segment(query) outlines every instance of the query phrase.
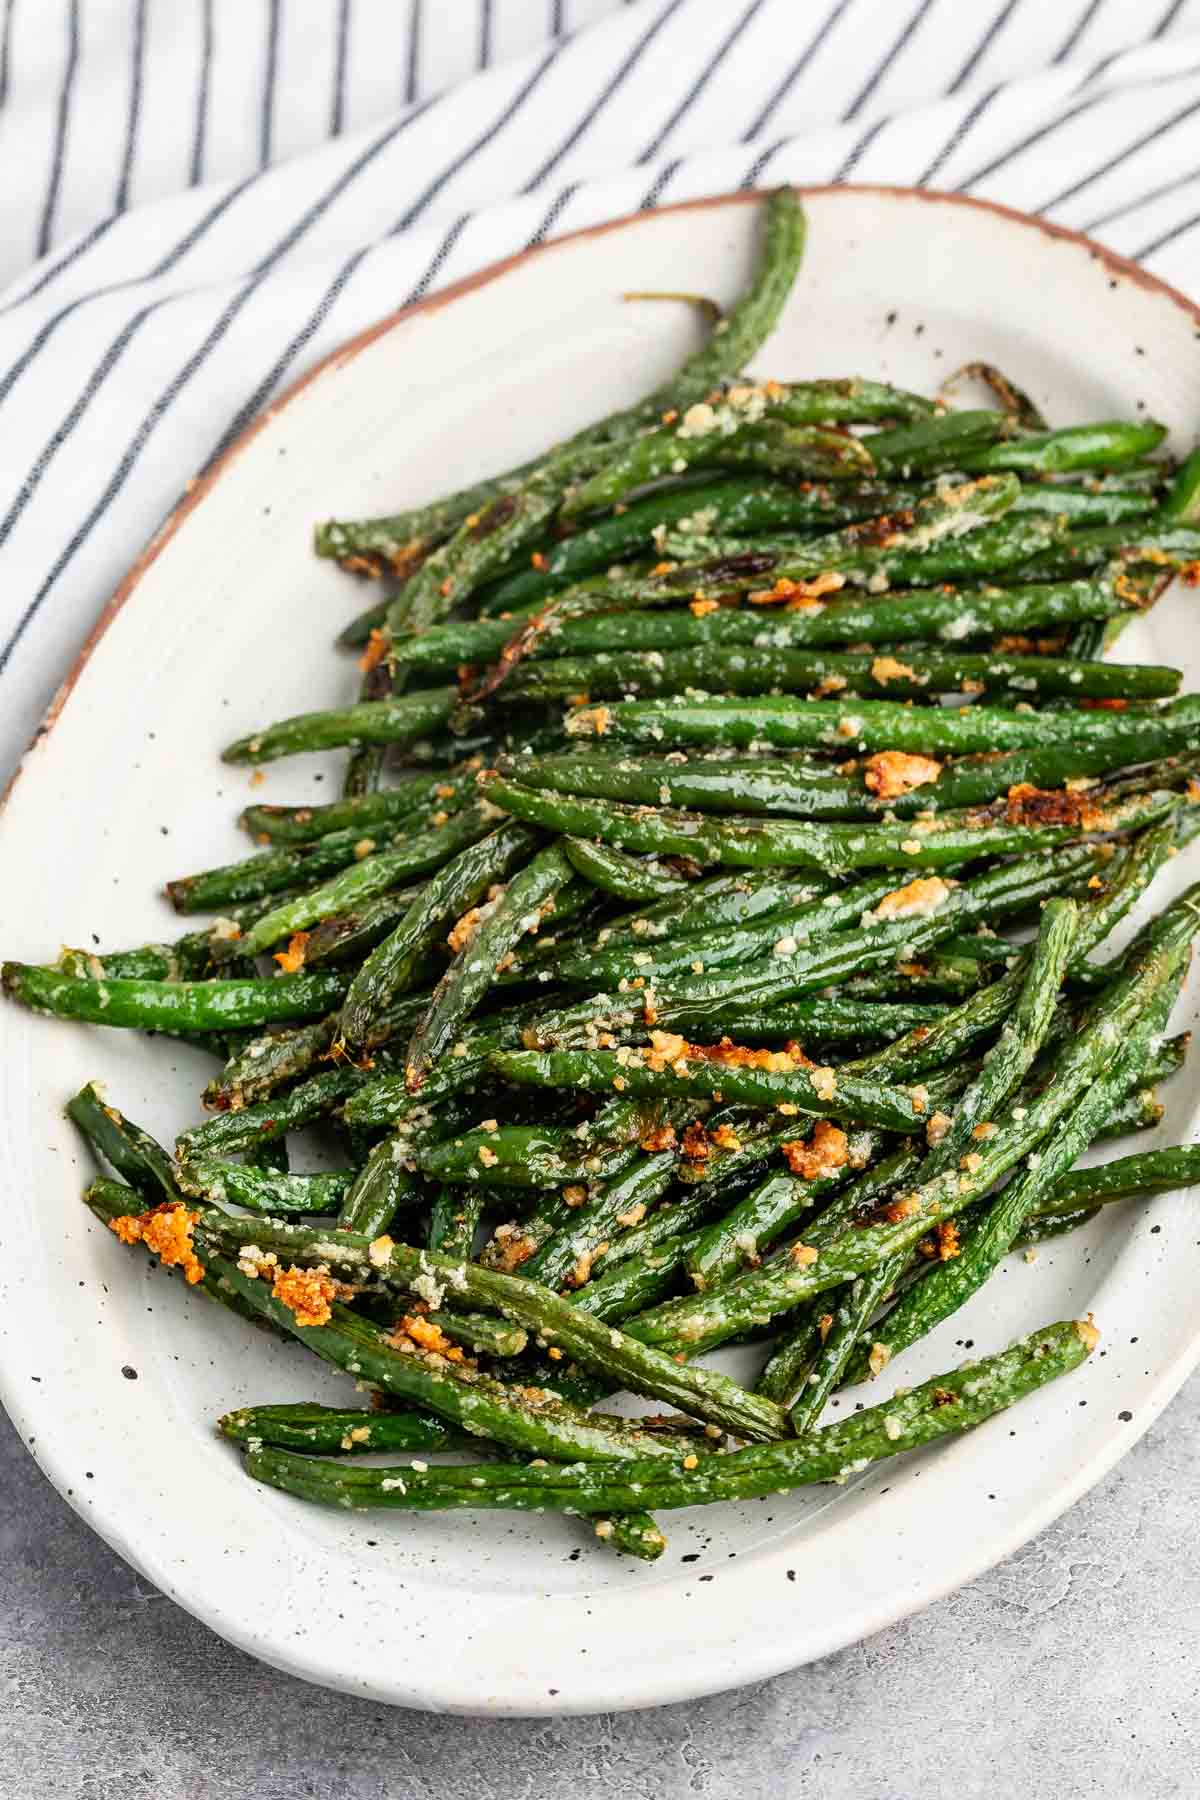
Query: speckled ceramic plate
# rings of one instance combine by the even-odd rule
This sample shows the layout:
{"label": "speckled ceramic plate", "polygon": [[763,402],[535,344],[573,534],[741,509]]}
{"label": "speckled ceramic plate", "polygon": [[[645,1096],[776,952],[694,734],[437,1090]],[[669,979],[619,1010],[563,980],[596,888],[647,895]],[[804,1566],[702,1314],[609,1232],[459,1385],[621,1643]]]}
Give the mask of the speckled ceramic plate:
{"label": "speckled ceramic plate", "polygon": [[[240,1647],[303,1677],[389,1702],[471,1713],[545,1713],[648,1706],[745,1683],[829,1652],[917,1609],[1011,1552],[1099,1478],[1146,1427],[1200,1357],[1196,1202],[1180,1194],[1113,1209],[1104,1221],[1003,1268],[976,1299],[903,1363],[908,1382],[1055,1318],[1094,1311],[1106,1337],[1089,1367],[962,1440],[864,1475],[849,1487],[669,1516],[670,1550],[656,1567],[628,1565],[561,1518],[328,1514],[249,1483],[212,1422],[234,1404],[345,1393],[345,1384],[294,1348],[275,1345],[149,1269],[93,1224],[77,1196],[90,1171],[60,1107],[86,1077],[103,1077],[116,1103],[167,1137],[194,1116],[209,1059],[170,1045],[33,1018],[0,1008],[0,1396],[48,1476],[103,1536],[162,1589]],[[110,605],[10,796],[0,833],[5,879],[4,953],[42,959],[63,941],[113,946],[172,934],[162,880],[242,853],[234,822],[248,779],[219,765],[217,748],[245,727],[351,692],[356,675],[327,648],[362,590],[308,552],[316,517],[391,510],[512,462],[660,381],[689,346],[695,325],[687,309],[622,304],[625,290],[686,288],[730,299],[748,273],[757,211],[740,196],[671,209],[570,238],[484,273],[377,327],[328,361],[253,427],[146,551]],[[841,188],[813,193],[806,268],[759,369],[783,377],[861,372],[928,390],[973,356],[1002,364],[1057,422],[1149,409],[1186,448],[1200,410],[1200,326],[1181,297],[1076,237],[978,203],[898,191]],[[1187,597],[1174,594],[1120,643],[1123,655],[1175,662],[1200,683]],[[294,801],[326,792],[316,760],[273,767],[256,798]],[[1163,1141],[1191,1134],[1195,1075],[1173,1084]],[[1186,855],[1171,870],[1173,888],[1200,870]],[[720,1360],[749,1376],[754,1355],[742,1350]]]}

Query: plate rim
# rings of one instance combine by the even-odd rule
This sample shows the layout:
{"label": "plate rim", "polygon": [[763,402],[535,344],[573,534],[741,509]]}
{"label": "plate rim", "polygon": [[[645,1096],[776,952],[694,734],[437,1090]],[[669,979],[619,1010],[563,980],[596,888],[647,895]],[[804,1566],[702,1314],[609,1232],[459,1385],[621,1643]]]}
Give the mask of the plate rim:
{"label": "plate rim", "polygon": [[[827,1633],[825,1643],[797,1662],[790,1646],[762,1643],[718,1682],[695,1673],[659,1681],[654,1691],[615,1701],[611,1696],[545,1704],[531,1692],[519,1701],[493,1699],[475,1709],[441,1703],[433,1696],[384,1691],[383,1684],[369,1693],[347,1676],[297,1652],[291,1642],[264,1645],[251,1626],[230,1618],[180,1594],[172,1569],[156,1555],[145,1555],[117,1520],[96,1521],[92,1509],[68,1494],[56,1468],[39,1454],[32,1459],[82,1520],[127,1562],[225,1641],[290,1675],[377,1702],[451,1711],[468,1716],[558,1716],[612,1710],[638,1710],[739,1688],[838,1651],[918,1612],[1003,1561],[1049,1525],[1101,1480],[1148,1430],[1200,1360],[1200,1335],[1158,1372],[1126,1434],[1115,1434],[1034,1510],[944,1578],[927,1578],[918,1596],[891,1593]],[[50,735],[106,631],[174,536],[261,431],[325,372],[345,366],[378,340],[415,318],[435,311],[560,248],[674,214],[759,204],[772,189],[744,189],[685,200],[596,222],[497,259],[433,294],[388,312],[322,356],[255,417],[186,488],[108,597],[0,796],[0,817],[33,750]],[[1171,302],[1200,329],[1200,306],[1168,282],[1081,233],[994,200],[886,183],[789,184],[801,198],[870,196],[985,212],[1038,233],[1045,240],[1073,243],[1115,275]],[[8,1378],[4,1359],[0,1359],[0,1399],[18,1431],[36,1416]]]}

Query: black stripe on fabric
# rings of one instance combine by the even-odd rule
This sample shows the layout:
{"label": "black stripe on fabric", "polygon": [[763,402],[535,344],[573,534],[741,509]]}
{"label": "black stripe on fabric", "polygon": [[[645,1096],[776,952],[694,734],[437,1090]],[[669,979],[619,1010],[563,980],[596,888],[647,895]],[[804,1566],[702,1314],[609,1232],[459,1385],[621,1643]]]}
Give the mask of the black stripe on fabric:
{"label": "black stripe on fabric", "polygon": [[1007,0],[1007,4],[998,12],[977,44],[945,91],[947,95],[958,92],[973,75],[995,40],[1005,27],[1021,0]]}
{"label": "black stripe on fabric", "polygon": [[543,219],[528,241],[528,247],[544,242],[549,232],[580,188],[581,183],[577,181],[568,184],[559,191]]}
{"label": "black stripe on fabric", "polygon": [[50,177],[36,242],[36,256],[41,258],[49,249],[60,188],[68,135],[72,92],[79,59],[79,0],[69,0],[67,50],[63,79],[60,87]]}
{"label": "black stripe on fabric", "polygon": [[333,306],[368,253],[370,246],[364,246],[350,256],[341,267],[306,323],[289,342],[267,375],[240,409],[202,465],[200,475],[205,474],[224,451],[260,413],[269,397],[286,375],[293,361],[309,343],[324,322]]}
{"label": "black stripe on fabric", "polygon": [[849,107],[842,115],[843,122],[848,122],[858,114],[879,85],[895,61],[919,30],[934,3],[934,0],[919,0],[919,4],[883,59],[879,62]]}
{"label": "black stripe on fabric", "polygon": [[160,278],[171,270],[205,233],[260,176],[256,174],[245,178],[216,202],[155,266],[148,271],[79,296],[62,307],[44,322],[21,354],[0,377],[0,405],[6,400],[14,385],[62,322],[91,301]]}
{"label": "black stripe on fabric", "polygon": [[117,223],[116,215],[109,215],[74,242],[58,261],[45,270],[32,286],[0,309],[0,317],[7,315],[34,298],[54,282],[60,274],[72,265]]}
{"label": "black stripe on fabric", "polygon": [[959,184],[957,191],[966,191],[1087,111],[1101,103],[1108,96],[1099,94],[1088,98],[1034,130],[991,161],[973,172],[970,177]]}
{"label": "black stripe on fabric", "polygon": [[4,544],[39,486],[46,469],[61,445],[72,433],[98,391],[116,366],[144,321],[166,301],[144,307],[132,316],[106,350],[53,434],[43,446],[0,524],[0,547]]}
{"label": "black stripe on fabric", "polygon": [[408,226],[440,191],[482,149],[486,147],[515,116],[561,52],[561,47],[549,51],[517,93],[506,105],[495,121],[443,169],[393,227],[391,235],[397,234]]}
{"label": "black stripe on fabric", "polygon": [[405,101],[409,104],[415,103],[419,93],[420,50],[421,42],[422,12],[422,0],[411,0],[411,7],[409,25],[409,35],[405,85]]}
{"label": "black stripe on fabric", "polygon": [[1047,211],[1064,203],[1165,135],[1200,110],[1200,100],[1194,100],[1159,123],[1083,177],[1039,206],[1038,211]]}
{"label": "black stripe on fabric", "polygon": [[1088,221],[1078,228],[1083,232],[1089,234],[1129,214],[1143,209],[1168,195],[1191,185],[1200,179],[1200,172],[1191,167],[1183,174],[1139,193],[1135,197]]}
{"label": "black stripe on fabric", "polygon": [[1158,39],[1168,31],[1182,8],[1184,0],[1171,0],[1162,18],[1151,34],[1151,39]]}
{"label": "black stripe on fabric", "polygon": [[1135,252],[1132,260],[1141,262],[1196,227],[1200,222],[1200,213],[1197,213],[1161,234]]}
{"label": "black stripe on fabric", "polygon": [[402,303],[406,308],[424,296],[442,269],[466,227],[472,215],[465,212],[455,220],[445,234],[433,257]]}
{"label": "black stripe on fabric", "polygon": [[480,69],[485,69],[490,66],[492,51],[492,28],[493,24],[491,0],[480,0],[479,40],[478,59]]}
{"label": "black stripe on fabric", "polygon": [[[88,537],[119,491],[152,430],[175,396],[169,389],[147,415],[100,498],[73,534],[22,615],[0,654],[0,675],[2,675],[25,632],[33,622],[54,585]],[[140,325],[151,309],[147,309],[130,321],[125,331],[131,336],[130,326]],[[217,323],[222,335],[230,320],[230,307]],[[194,357],[185,368],[180,387],[190,378]],[[207,349],[207,340],[200,353],[201,361]]]}
{"label": "black stripe on fabric", "polygon": [[862,134],[832,178],[834,185],[845,182],[857,166],[865,152],[892,120],[885,117],[876,121]]}
{"label": "black stripe on fabric", "polygon": [[[73,534],[19,620],[0,655],[0,675],[50,592],[124,485],[155,428],[276,265],[360,175],[426,108],[420,107],[376,137],[281,237],[227,304],[213,326],[150,408],[127,446],[101,496]],[[51,442],[55,452],[66,440],[68,433],[58,431]],[[127,342],[136,328],[131,320],[120,335]],[[169,302],[165,299],[144,310],[143,318]],[[14,506],[7,528],[10,532],[20,511]]]}
{"label": "black stripe on fabric", "polygon": [[613,95],[625,81],[653,40],[680,8],[683,0],[668,0],[668,3],[648,27],[590,106],[580,115],[575,124],[557,148],[528,179],[519,191],[522,195],[532,192],[577,144]]}
{"label": "black stripe on fabric", "polygon": [[[46,322],[33,342],[0,380],[0,403],[54,328],[80,306],[94,299],[138,285],[141,281],[158,279],[169,271],[244,192],[262,178],[260,171],[244,178],[219,199],[209,210],[159,262],[146,272],[119,282],[108,284],[77,297]],[[38,295],[118,222],[114,214],[99,222],[26,292],[0,310],[0,318]],[[416,108],[402,123],[407,125],[426,109],[423,105]]]}
{"label": "black stripe on fabric", "polygon": [[996,85],[978,97],[963,116],[946,142],[925,170],[918,178],[917,185],[923,187],[931,184],[949,159],[963,144],[971,131],[1002,90],[1001,85]]}
{"label": "black stripe on fabric", "polygon": [[[149,271],[78,297],[46,321],[25,351],[0,380],[0,404],[5,399],[20,375],[40,350],[57,325],[91,300],[138,285],[142,282],[160,279],[171,270],[246,191],[256,185],[261,178],[261,172],[254,172],[225,193]],[[424,113],[426,105],[415,110],[391,130],[395,136]],[[179,296],[167,295],[148,310],[155,311]],[[256,274],[265,266],[260,262],[251,273]]]}
{"label": "black stripe on fabric", "polygon": [[657,205],[670,182],[682,165],[683,158],[675,158],[664,164],[654,179],[650,187],[639,202],[639,210],[649,210]]}
{"label": "black stripe on fabric", "polygon": [[[215,461],[258,415],[269,397],[283,379],[295,358],[308,344],[370,250],[371,245],[364,245],[350,256],[341,267],[306,323],[291,340],[266,376],[239,409],[202,465],[200,473],[205,474]],[[451,230],[422,281],[427,286],[444,262],[470,215],[464,215]],[[402,123],[401,130],[427,109],[424,105]],[[408,306],[416,295],[415,291],[402,303]]]}
{"label": "black stripe on fabric", "polygon": [[785,138],[780,138],[773,141],[758,154],[746,172],[739,185],[743,189],[752,188],[756,186],[764,170],[778,152],[789,140]]}
{"label": "black stripe on fabric", "polygon": [[725,57],[734,46],[753,19],[761,10],[764,0],[751,0],[742,15],[723,39],[684,95],[647,145],[637,158],[639,165],[647,162],[655,155],[673,130],[702,92]]}
{"label": "black stripe on fabric", "polygon": [[212,64],[215,44],[215,26],[212,0],[202,0],[202,36],[201,59],[195,111],[195,120],[189,177],[190,185],[199,186],[203,180],[206,151]]}
{"label": "black stripe on fabric", "polygon": [[1098,61],[1079,82],[1073,92],[1079,93],[1098,82],[1111,66],[1127,53],[1124,48],[1110,53]]}
{"label": "black stripe on fabric", "polygon": [[146,10],[146,0],[137,0],[131,55],[130,98],[125,142],[120,173],[114,200],[114,211],[119,213],[127,211],[141,109],[144,75]]}
{"label": "black stripe on fabric", "polygon": [[1076,23],[1052,59],[1053,64],[1058,64],[1066,60],[1092,22],[1100,7],[1104,4],[1104,0],[1089,0]]}
{"label": "black stripe on fabric", "polygon": [[262,99],[260,113],[259,152],[259,168],[264,168],[271,162],[274,125],[274,116],[277,74],[281,0],[269,0]]}
{"label": "black stripe on fabric", "polygon": [[[956,191],[965,191],[1083,114],[1113,97],[1109,90],[1087,97],[1078,104],[1039,127],[971,175]],[[1187,78],[1198,72],[1196,65],[1136,85],[1140,88],[1146,87],[1157,88]]]}
{"label": "black stripe on fabric", "polygon": [[0,34],[0,107],[7,103],[11,54],[11,35],[17,0],[6,0],[3,30]]}
{"label": "black stripe on fabric", "polygon": [[[749,141],[757,135],[806,69],[848,9],[853,0],[838,0],[838,3],[824,20],[799,57],[743,134],[743,142]],[[745,185],[752,185],[752,177],[748,177]]]}
{"label": "black stripe on fabric", "polygon": [[330,124],[331,135],[340,136],[344,128],[345,110],[345,96],[351,16],[351,0],[339,0]]}

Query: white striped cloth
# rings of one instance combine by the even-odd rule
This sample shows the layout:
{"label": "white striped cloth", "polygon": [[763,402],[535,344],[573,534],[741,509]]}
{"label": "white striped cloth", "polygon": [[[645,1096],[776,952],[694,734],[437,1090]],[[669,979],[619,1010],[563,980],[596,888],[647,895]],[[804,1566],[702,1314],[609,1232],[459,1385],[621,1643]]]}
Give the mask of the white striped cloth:
{"label": "white striped cloth", "polygon": [[724,0],[56,0],[5,0],[0,55],[0,467],[0,762],[12,764],[105,598],[195,471],[310,362],[384,312],[535,240],[646,206],[747,186],[860,179],[973,192],[1090,231],[1185,289],[1200,290],[1200,0]]}

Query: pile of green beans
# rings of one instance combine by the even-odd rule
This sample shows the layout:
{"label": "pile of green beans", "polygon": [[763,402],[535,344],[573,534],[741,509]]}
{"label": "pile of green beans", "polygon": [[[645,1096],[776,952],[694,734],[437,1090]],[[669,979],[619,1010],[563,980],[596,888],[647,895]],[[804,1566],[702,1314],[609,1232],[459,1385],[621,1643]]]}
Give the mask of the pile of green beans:
{"label": "pile of green beans", "polygon": [[[1108,661],[1103,650],[1174,572],[1200,558],[1200,451],[1175,468],[1153,420],[1050,424],[1004,373],[978,364],[998,404],[968,412],[867,377],[780,382],[741,376],[770,336],[801,264],[806,226],[797,197],[785,189],[765,201],[762,255],[751,285],[708,340],[660,389],[511,470],[402,513],[319,525],[316,552],[395,588],[343,628],[340,646],[367,649],[347,704],[245,728],[223,757],[236,766],[346,748],[342,790],[320,804],[254,802],[240,815],[252,852],[166,884],[176,913],[211,917],[174,940],[2,965],[10,998],[58,1018],[181,1038],[216,1055],[199,1118],[166,1151],[89,1085],[66,1108],[102,1167],[84,1197],[99,1225],[156,1256],[241,1319],[300,1343],[376,1400],[240,1406],[219,1422],[253,1477],[306,1500],[351,1509],[504,1508],[583,1515],[601,1543],[649,1561],[667,1548],[654,1511],[759,1496],[829,1479],[971,1427],[1087,1359],[1097,1328],[1069,1319],[824,1425],[825,1404],[850,1384],[873,1380],[966,1303],[1012,1248],[1080,1227],[1110,1205],[1200,1183],[1200,1146],[1152,1149],[1076,1170],[1089,1146],[1155,1124],[1188,1042],[1167,1032],[1200,918],[1200,885],[1156,910],[1118,956],[1107,940],[1200,830],[1200,704],[1173,667]],[[716,1345],[769,1336],[751,1386],[702,1360]],[[323,1143],[321,1166],[291,1167],[301,1129]],[[626,1391],[648,1402],[646,1418],[626,1418],[601,1402]],[[422,1460],[476,1445],[488,1458],[464,1466]],[[385,1469],[358,1460],[369,1449],[404,1459]]]}

